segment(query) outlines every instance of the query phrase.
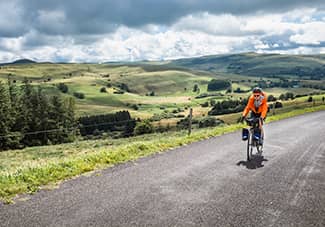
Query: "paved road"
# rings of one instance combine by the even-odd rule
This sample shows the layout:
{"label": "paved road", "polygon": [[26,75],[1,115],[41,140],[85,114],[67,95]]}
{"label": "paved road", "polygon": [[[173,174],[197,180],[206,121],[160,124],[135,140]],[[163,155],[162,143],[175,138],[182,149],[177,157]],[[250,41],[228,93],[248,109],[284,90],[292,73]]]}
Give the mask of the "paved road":
{"label": "paved road", "polygon": [[0,226],[325,226],[325,111],[275,122],[265,125],[266,139],[264,157],[257,157],[250,163],[245,163],[245,143],[240,141],[240,132],[231,133],[223,136],[195,143],[184,147],[104,170],[99,176],[81,177],[66,182],[57,189],[50,191],[42,191],[34,195],[27,201],[20,201],[12,205],[0,205]]}

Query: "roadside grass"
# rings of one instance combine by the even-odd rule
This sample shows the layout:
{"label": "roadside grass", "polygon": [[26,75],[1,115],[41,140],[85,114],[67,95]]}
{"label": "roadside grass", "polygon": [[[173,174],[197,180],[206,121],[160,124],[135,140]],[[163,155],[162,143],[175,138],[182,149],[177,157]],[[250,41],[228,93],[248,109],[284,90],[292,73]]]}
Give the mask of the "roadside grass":
{"label": "roadside grass", "polygon": [[[104,168],[128,161],[131,161],[155,153],[161,152],[197,141],[235,131],[243,127],[243,124],[231,124],[213,128],[197,129],[189,137],[186,131],[162,133],[163,134],[153,134],[117,140],[108,140],[84,141],[60,145],[41,147],[27,148],[23,150],[0,152],[0,199],[5,203],[11,203],[17,194],[26,193],[33,193],[39,190],[43,185],[54,184],[81,174],[98,169]],[[325,110],[325,105],[321,105],[299,109],[294,109],[288,112],[277,114],[268,118],[268,122],[282,119],[310,112]]]}

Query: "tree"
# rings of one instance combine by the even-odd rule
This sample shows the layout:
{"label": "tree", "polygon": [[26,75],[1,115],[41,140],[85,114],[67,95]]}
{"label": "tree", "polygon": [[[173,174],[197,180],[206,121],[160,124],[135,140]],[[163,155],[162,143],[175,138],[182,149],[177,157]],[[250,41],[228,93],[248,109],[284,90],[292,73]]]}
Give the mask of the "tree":
{"label": "tree", "polygon": [[85,97],[84,93],[78,92],[74,92],[73,94],[76,98],[80,99],[84,99]]}
{"label": "tree", "polygon": [[272,102],[277,100],[273,95],[269,95],[267,99],[268,102]]}
{"label": "tree", "polygon": [[286,100],[286,98],[284,94],[281,94],[279,97],[279,99],[283,101],[284,100]]}
{"label": "tree", "polygon": [[282,103],[277,101],[275,104],[275,108],[282,108],[283,106],[283,104]]}
{"label": "tree", "polygon": [[21,127],[20,129],[18,120],[20,112],[19,113],[20,107],[20,101],[19,92],[14,80],[12,80],[8,77],[9,96],[10,102],[10,107],[9,113],[10,111],[9,120],[9,125],[12,136],[11,135],[8,139],[10,145],[9,145],[11,149],[19,148],[20,141],[22,138],[22,134],[20,133]]}
{"label": "tree", "polygon": [[241,93],[241,88],[239,87],[237,87],[234,92],[237,93]]}
{"label": "tree", "polygon": [[202,107],[208,107],[209,106],[209,102],[205,101],[207,102],[202,103],[201,106]]}
{"label": "tree", "polygon": [[100,90],[101,93],[106,93],[107,92],[105,87],[102,87]]}
{"label": "tree", "polygon": [[211,99],[210,101],[210,105],[213,106],[216,104],[216,100],[215,99]]}
{"label": "tree", "polygon": [[195,84],[193,88],[193,92],[198,92],[199,88],[198,84]]}
{"label": "tree", "polygon": [[293,93],[292,92],[288,92],[285,94],[286,100],[290,99],[294,99],[295,98]]}
{"label": "tree", "polygon": [[207,90],[209,91],[213,91],[220,90],[229,89],[229,87],[231,91],[231,84],[230,82],[226,80],[222,80],[212,79],[208,84]]}
{"label": "tree", "polygon": [[24,134],[30,132],[31,132],[33,127],[34,127],[34,118],[33,120],[34,107],[32,102],[33,96],[33,91],[34,93],[32,86],[26,77],[23,82],[23,85],[21,91],[20,102],[20,106],[17,123],[19,128],[21,129],[21,131],[24,135],[22,139],[22,143],[26,145],[31,145],[31,142],[28,135]]}
{"label": "tree", "polygon": [[68,86],[67,85],[63,83],[59,83],[57,86],[60,91],[64,93],[67,93],[68,91]]}
{"label": "tree", "polygon": [[311,102],[313,101],[313,100],[312,96],[309,96],[308,100],[306,101]]}
{"label": "tree", "polygon": [[10,99],[9,101],[8,91],[4,84],[0,80],[0,149],[8,149],[8,139],[9,139],[8,135],[10,131],[10,123],[8,119],[9,119],[10,113]]}

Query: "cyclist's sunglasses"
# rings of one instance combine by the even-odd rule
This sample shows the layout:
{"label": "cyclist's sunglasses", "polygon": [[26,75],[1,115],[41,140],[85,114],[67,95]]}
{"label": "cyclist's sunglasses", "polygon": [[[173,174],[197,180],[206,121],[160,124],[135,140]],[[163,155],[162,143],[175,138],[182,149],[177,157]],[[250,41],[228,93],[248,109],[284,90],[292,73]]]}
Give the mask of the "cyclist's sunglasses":
{"label": "cyclist's sunglasses", "polygon": [[256,98],[260,97],[260,94],[254,94],[255,99]]}

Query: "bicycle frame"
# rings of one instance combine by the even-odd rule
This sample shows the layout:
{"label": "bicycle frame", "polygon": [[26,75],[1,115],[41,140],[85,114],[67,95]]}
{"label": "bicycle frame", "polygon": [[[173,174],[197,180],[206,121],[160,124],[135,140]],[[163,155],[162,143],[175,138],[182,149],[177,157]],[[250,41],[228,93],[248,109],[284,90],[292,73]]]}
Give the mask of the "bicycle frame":
{"label": "bicycle frame", "polygon": [[253,155],[253,147],[256,147],[258,155],[262,153],[263,145],[260,144],[258,140],[254,139],[254,134],[255,130],[259,130],[259,123],[260,119],[258,118],[248,118],[250,119],[246,119],[247,124],[250,126],[247,143],[247,161],[250,161]]}

